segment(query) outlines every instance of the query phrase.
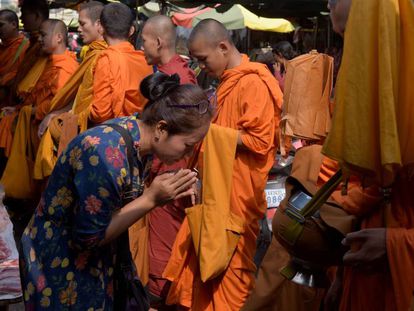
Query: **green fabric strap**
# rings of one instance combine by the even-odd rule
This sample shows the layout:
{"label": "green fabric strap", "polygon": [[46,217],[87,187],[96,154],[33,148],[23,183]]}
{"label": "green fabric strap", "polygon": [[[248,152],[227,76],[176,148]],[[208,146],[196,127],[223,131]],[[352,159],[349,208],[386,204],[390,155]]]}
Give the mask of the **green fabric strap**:
{"label": "green fabric strap", "polygon": [[[340,169],[336,174],[329,179],[316,193],[312,198],[306,205],[299,214],[305,218],[314,215],[328,199],[333,192],[337,187],[342,179],[342,172]],[[300,223],[297,219],[289,215],[289,209],[286,214],[291,218],[291,223],[287,225],[284,229],[282,234],[285,241],[291,245],[294,245],[302,233],[304,224]]]}
{"label": "green fabric strap", "polygon": [[26,38],[24,38],[19,46],[13,59],[12,64],[14,64],[16,62],[20,55],[23,49],[23,48],[27,42],[29,40]]}

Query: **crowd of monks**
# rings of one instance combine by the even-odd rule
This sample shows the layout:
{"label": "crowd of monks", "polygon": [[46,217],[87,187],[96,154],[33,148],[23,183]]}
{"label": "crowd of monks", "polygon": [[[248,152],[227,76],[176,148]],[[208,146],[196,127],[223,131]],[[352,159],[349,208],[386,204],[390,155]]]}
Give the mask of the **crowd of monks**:
{"label": "crowd of monks", "polygon": [[[410,0],[329,0],[333,29],[344,37],[344,55],[336,88],[335,111],[332,128],[323,148],[310,148],[293,168],[320,188],[342,166],[348,173],[347,189],[334,191],[331,198],[347,212],[358,218],[359,229],[345,237],[343,244],[355,246],[344,257],[344,266],[329,269],[332,288],[318,290],[298,285],[284,278],[278,271],[289,262],[290,254],[273,238],[257,276],[254,261],[259,222],[266,210],[264,191],[269,170],[273,166],[278,146],[283,105],[283,94],[276,80],[265,65],[253,62],[237,50],[224,26],[215,20],[203,20],[193,29],[188,42],[189,52],[202,70],[220,80],[214,99],[216,113],[213,123],[224,130],[216,133],[214,127],[207,136],[208,148],[203,145],[198,158],[185,158],[170,166],[154,158],[151,177],[171,171],[189,167],[197,161],[203,180],[203,204],[192,208],[184,201],[175,201],[155,209],[129,229],[131,250],[141,281],[147,286],[153,307],[159,310],[329,310],[414,310],[414,199],[409,191],[413,189],[414,135],[413,88],[408,85],[414,74],[414,3]],[[141,32],[143,50],[136,50],[129,40],[136,31],[133,15],[128,7],[119,3],[84,2],[79,5],[79,32],[85,45],[81,63],[67,48],[67,27],[61,20],[49,19],[48,2],[41,0],[23,0],[21,7],[21,19],[26,35],[20,33],[17,14],[10,10],[0,10],[0,133],[1,181],[9,198],[37,201],[60,154],[75,136],[89,128],[111,119],[141,112],[146,102],[139,89],[140,81],[155,71],[179,75],[181,84],[197,84],[195,72],[189,68],[187,61],[176,53],[176,30],[170,18],[160,15],[147,20]],[[128,32],[120,32],[117,23],[128,25]],[[208,196],[223,200],[212,206]],[[213,158],[212,149],[220,155],[222,161]]]}

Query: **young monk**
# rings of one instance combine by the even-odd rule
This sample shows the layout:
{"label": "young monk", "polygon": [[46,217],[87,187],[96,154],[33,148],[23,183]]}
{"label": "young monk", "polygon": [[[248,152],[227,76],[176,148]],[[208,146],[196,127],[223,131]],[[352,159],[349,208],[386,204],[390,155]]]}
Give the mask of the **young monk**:
{"label": "young monk", "polygon": [[109,47],[100,55],[97,61],[95,71],[93,87],[93,98],[90,111],[89,118],[92,123],[97,124],[113,118],[130,115],[136,112],[141,112],[146,102],[146,100],[140,92],[138,87],[141,81],[153,71],[151,67],[147,65],[142,51],[135,51],[133,46],[128,42],[128,38],[132,35],[135,29],[133,25],[134,17],[131,11],[126,5],[119,3],[109,3],[103,10],[100,19],[104,33],[104,38]]}
{"label": "young monk", "polygon": [[[167,264],[176,235],[185,216],[183,202],[175,201],[150,212],[147,217],[148,243],[149,274],[141,271],[141,277],[145,282],[148,278],[148,289],[153,296],[158,297],[158,302],[157,307],[159,308],[168,293],[168,281],[162,277],[162,272]],[[152,17],[146,21],[142,31],[142,39],[145,58],[148,64],[156,67],[158,71],[171,75],[176,74],[179,76],[181,84],[196,84],[196,80],[194,72],[190,69],[187,62],[176,53],[176,29],[170,18],[166,16],[160,15]],[[156,158],[154,158],[151,170],[153,176],[160,175],[168,171],[187,168],[187,161],[186,157],[172,165],[166,165]],[[134,253],[137,265],[141,270],[143,253],[142,248],[137,250]],[[135,250],[137,241],[135,241],[131,238],[131,249]],[[137,238],[133,231],[136,227],[135,226],[130,229],[131,237]]]}
{"label": "young monk", "polygon": [[0,37],[1,41],[0,48],[0,85],[1,91],[0,97],[1,103],[4,103],[4,99],[8,92],[8,87],[17,74],[17,70],[23,59],[25,52],[29,45],[29,42],[23,34],[19,33],[19,24],[17,14],[11,10],[6,9],[4,10],[0,10]]}
{"label": "young monk", "polygon": [[[33,161],[39,143],[37,132],[38,125],[46,114],[43,112],[50,110],[50,102],[56,94],[58,90],[62,88],[70,77],[78,68],[78,64],[74,55],[67,50],[67,29],[65,24],[61,20],[49,19],[42,23],[40,30],[40,43],[44,54],[49,55],[44,68],[37,80],[36,84],[32,87],[30,93],[25,94],[22,102],[15,134],[18,139],[13,141],[11,152],[2,178],[6,191],[6,195],[20,199],[29,194],[20,191],[24,187],[16,188],[19,185],[10,181],[25,175],[28,172],[22,173],[19,171],[26,168],[20,164],[22,155],[26,155],[26,148],[29,143],[33,147],[29,149],[34,153],[30,156]],[[34,74],[33,68],[29,75]]]}
{"label": "young monk", "polygon": [[[266,208],[264,192],[268,172],[274,163],[276,145],[275,136],[280,118],[279,106],[282,100],[282,94],[277,82],[265,65],[250,62],[247,56],[239,53],[224,26],[215,20],[209,19],[199,23],[190,35],[189,46],[190,53],[199,63],[200,68],[212,75],[220,78],[220,84],[217,90],[217,115],[213,123],[237,132],[237,149],[231,177],[230,204],[230,214],[234,215],[227,225],[230,230],[237,231],[238,241],[233,248],[222,250],[231,256],[228,266],[221,273],[201,282],[198,263],[191,244],[185,250],[179,247],[188,237],[184,232],[188,231],[183,225],[178,234],[171,258],[164,274],[172,283],[167,303],[180,305],[191,310],[240,310],[254,284],[254,275],[256,268],[253,261],[258,231],[258,220],[262,218]],[[180,269],[177,258],[182,256],[183,252],[192,254],[184,263]],[[215,245],[214,237],[210,242],[210,248],[220,249],[221,245]],[[210,167],[203,167],[203,171],[208,172]],[[231,222],[237,218],[237,224]],[[199,241],[204,241],[202,235]]]}
{"label": "young monk", "polygon": [[414,129],[412,121],[414,114],[412,99],[414,95],[411,78],[414,74],[414,43],[412,39],[414,35],[414,3],[410,0],[387,0],[383,1],[363,0],[340,0],[329,2],[333,27],[338,32],[344,34],[344,51],[336,89],[335,111],[331,131],[325,144],[323,152],[328,156],[337,160],[353,173],[363,176],[365,181],[377,186],[383,193],[382,201],[374,211],[363,216],[360,231],[348,234],[343,243],[350,246],[350,250],[344,257],[345,269],[337,278],[335,295],[341,297],[340,311],[379,310],[409,310],[413,298],[414,286],[414,263],[412,259],[414,252],[414,198],[412,194],[414,187],[413,173],[414,155],[414,145],[413,141]]}
{"label": "young monk", "polygon": [[145,24],[142,31],[142,39],[144,52],[146,61],[150,65],[156,66],[158,71],[171,75],[175,73],[180,76],[180,82],[183,84],[196,84],[195,73],[189,67],[187,62],[176,53],[176,30],[174,25],[169,17],[162,15],[158,15],[148,19]]}
{"label": "young monk", "polygon": [[[97,59],[101,53],[108,46],[103,39],[100,21],[100,16],[104,6],[101,2],[95,1],[90,1],[81,4],[79,11],[79,31],[84,43],[89,46],[84,58],[78,69],[67,82],[63,88],[59,90],[51,102],[47,117],[42,122],[39,129],[39,134],[43,135],[36,158],[34,174],[34,179],[43,179],[51,174],[57,158],[56,150],[63,150],[66,146],[78,133],[78,125],[81,132],[87,129],[89,109],[93,96],[93,90],[94,72]],[[64,113],[64,111],[70,110],[70,112]]]}

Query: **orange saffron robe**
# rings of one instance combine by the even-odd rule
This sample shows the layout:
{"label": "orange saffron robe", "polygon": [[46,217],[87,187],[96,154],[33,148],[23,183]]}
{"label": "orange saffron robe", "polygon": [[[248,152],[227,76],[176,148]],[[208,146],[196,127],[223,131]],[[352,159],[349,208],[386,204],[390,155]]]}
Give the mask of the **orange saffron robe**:
{"label": "orange saffron robe", "polygon": [[139,87],[142,80],[153,72],[153,68],[146,63],[143,51],[136,51],[132,45],[128,42],[124,42],[108,47],[99,57],[95,69],[93,88],[93,99],[90,111],[89,119],[94,123],[98,124],[110,119],[133,114],[137,112],[141,112],[147,101],[140,92]]}
{"label": "orange saffron robe", "polygon": [[[223,127],[227,127],[241,131],[241,136],[243,143],[248,150],[238,150],[234,161],[232,187],[230,197],[230,211],[241,219],[244,224],[242,233],[227,269],[220,275],[202,284],[197,261],[193,256],[184,265],[184,269],[174,273],[174,269],[180,258],[180,249],[175,246],[169,264],[164,273],[172,282],[167,303],[180,305],[193,310],[239,310],[242,306],[254,284],[254,274],[256,269],[253,259],[256,248],[256,239],[259,229],[258,221],[263,217],[266,207],[266,202],[264,194],[268,173],[274,162],[276,147],[276,133],[278,129],[280,118],[280,108],[283,96],[277,82],[265,65],[250,62],[247,56],[243,55],[241,65],[225,71],[222,76],[217,92],[217,117],[214,123]],[[180,235],[181,228],[174,246],[180,245],[187,236]],[[191,247],[185,252],[194,252]]]}
{"label": "orange saffron robe", "polygon": [[64,54],[56,55],[52,55],[49,59],[49,63],[47,64],[45,69],[31,94],[25,99],[23,105],[32,104],[36,107],[36,112],[35,116],[36,120],[41,121],[49,113],[51,101],[56,94],[58,90],[62,88],[77,69],[79,65],[74,54],[66,50]]}
{"label": "orange saffron robe", "polygon": [[3,42],[0,45],[0,86],[8,85],[15,77],[17,73],[18,68],[24,58],[25,53],[29,45],[29,40],[25,38],[24,34],[20,34],[16,37],[9,41]]}
{"label": "orange saffron robe", "polygon": [[[28,107],[32,107],[36,109],[34,118],[38,121],[42,121],[44,111],[48,111],[50,103],[58,90],[62,88],[71,75],[76,71],[78,64],[73,53],[67,51],[59,55],[50,55],[47,60],[46,64],[41,74],[33,88],[27,94],[22,94],[24,98],[22,105],[23,109]],[[16,128],[15,136],[20,138],[17,141],[13,140],[9,157],[2,179],[11,180],[17,175],[25,176],[28,173],[19,173],[20,169],[27,167],[20,164],[22,151],[25,150],[27,143],[31,143],[34,157],[28,160],[34,161],[39,141],[37,135],[37,125],[33,124],[31,118],[22,120]],[[13,189],[8,189],[6,184],[6,193],[19,193]],[[8,183],[14,186],[18,184]],[[32,171],[29,176],[33,176]],[[29,74],[33,74],[32,70]],[[31,124],[26,124],[28,122]]]}

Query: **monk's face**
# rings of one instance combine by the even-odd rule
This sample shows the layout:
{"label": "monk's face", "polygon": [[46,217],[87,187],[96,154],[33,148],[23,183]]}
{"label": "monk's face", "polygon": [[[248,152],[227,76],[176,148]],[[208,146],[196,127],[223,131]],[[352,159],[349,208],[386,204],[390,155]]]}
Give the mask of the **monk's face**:
{"label": "monk's face", "polygon": [[11,22],[6,19],[4,15],[0,15],[0,39],[5,40],[11,39],[14,35],[16,31],[17,27],[14,22]]}
{"label": "monk's face", "polygon": [[153,143],[152,149],[156,156],[163,162],[168,165],[173,164],[186,156],[190,156],[194,149],[195,145],[201,141],[205,136],[207,134],[210,124],[209,120],[208,120],[203,124],[196,130],[189,134],[179,134],[169,135],[167,131],[161,130],[157,127],[155,129],[157,137],[159,137],[158,141]]}
{"label": "monk's face", "polygon": [[145,58],[148,64],[151,65],[155,65],[159,64],[161,57],[159,50],[160,50],[160,39],[156,36],[152,30],[151,24],[147,26],[144,26],[142,33],[142,41]]}
{"label": "monk's face", "polygon": [[41,24],[39,41],[42,48],[42,51],[47,54],[53,54],[59,45],[59,38],[57,33],[55,33],[54,28],[49,22],[46,21]]}
{"label": "monk's face", "polygon": [[351,0],[329,0],[328,3],[328,8],[330,11],[330,15],[333,27],[333,30],[342,36],[344,34],[347,21],[351,4]]}
{"label": "monk's face", "polygon": [[199,67],[209,75],[215,77],[220,77],[226,69],[228,61],[227,57],[228,53],[228,48],[226,42],[221,42],[217,44],[209,44],[209,41],[204,39],[200,37],[193,40],[189,45],[190,56],[197,60]]}
{"label": "monk's face", "polygon": [[94,22],[90,19],[87,8],[79,12],[79,25],[78,30],[82,39],[84,43],[85,44],[89,44],[93,42],[94,41],[101,39],[101,35],[103,31],[99,19]]}

